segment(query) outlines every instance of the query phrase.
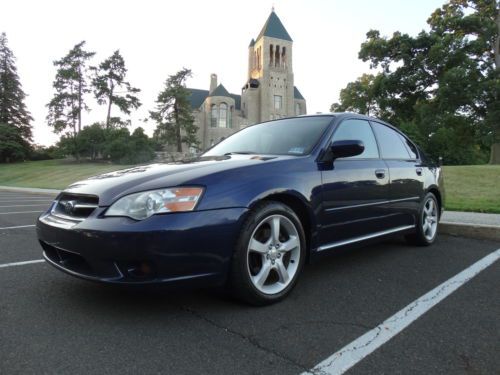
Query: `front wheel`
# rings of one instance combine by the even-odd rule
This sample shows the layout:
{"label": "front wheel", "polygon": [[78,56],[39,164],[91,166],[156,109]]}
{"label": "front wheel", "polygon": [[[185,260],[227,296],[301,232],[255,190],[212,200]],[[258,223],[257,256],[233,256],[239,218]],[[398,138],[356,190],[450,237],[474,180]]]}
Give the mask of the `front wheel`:
{"label": "front wheel", "polygon": [[439,216],[439,206],[436,198],[433,193],[427,193],[420,207],[419,214],[417,218],[416,233],[405,236],[408,242],[421,246],[429,246],[434,242],[437,236]]}
{"label": "front wheel", "polygon": [[255,305],[264,305],[276,302],[284,298],[294,287],[304,263],[306,249],[304,232],[298,216],[287,206],[278,202],[264,202],[256,207],[244,223],[232,261],[229,282],[234,295],[239,299]]}

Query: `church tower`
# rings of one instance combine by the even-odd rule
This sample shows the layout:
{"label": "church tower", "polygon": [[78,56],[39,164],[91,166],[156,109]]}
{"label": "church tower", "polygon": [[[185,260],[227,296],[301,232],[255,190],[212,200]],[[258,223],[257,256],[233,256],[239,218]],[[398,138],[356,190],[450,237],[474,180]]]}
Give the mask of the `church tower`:
{"label": "church tower", "polygon": [[248,73],[248,79],[242,91],[242,114],[250,124],[285,117],[306,113],[305,100],[294,86],[293,61],[293,41],[273,9],[257,38],[249,44]]}

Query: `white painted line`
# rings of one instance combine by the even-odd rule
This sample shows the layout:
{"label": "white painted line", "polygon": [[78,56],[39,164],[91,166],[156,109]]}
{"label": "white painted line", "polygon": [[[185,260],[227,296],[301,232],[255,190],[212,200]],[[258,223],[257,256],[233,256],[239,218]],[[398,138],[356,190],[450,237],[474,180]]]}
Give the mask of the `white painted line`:
{"label": "white painted line", "polygon": [[386,320],[378,326],[363,335],[335,353],[317,365],[309,371],[302,374],[326,375],[341,374],[347,371],[363,359],[403,330],[433,307],[485,269],[490,266],[500,258],[500,248],[475,263],[455,276],[443,283],[419,298]]}
{"label": "white painted line", "polygon": [[50,199],[13,199],[11,200],[0,200],[0,203],[8,203],[25,202],[50,202],[54,201]]}
{"label": "white painted line", "polygon": [[40,260],[35,260],[19,262],[9,263],[4,264],[0,264],[0,268],[5,268],[9,267],[26,265],[30,264],[41,263],[45,261],[42,259],[38,259]]}
{"label": "white painted line", "polygon": [[13,199],[53,199],[56,197],[54,196],[32,196],[34,195],[28,196],[10,195],[0,195],[0,199],[8,199],[6,198]]}
{"label": "white painted line", "polygon": [[0,208],[5,208],[20,207],[24,207],[41,206],[47,206],[48,208],[49,204],[44,203],[46,204],[39,204],[23,205],[14,205],[4,206],[0,206]]}
{"label": "white painted line", "polygon": [[18,226],[4,227],[0,227],[0,230],[14,229],[25,228],[31,227],[35,227],[34,223],[33,225],[26,225]]}
{"label": "white painted line", "polygon": [[0,215],[17,214],[34,213],[41,213],[44,211],[40,211],[39,210],[35,211],[29,211],[13,212],[5,212],[1,213],[0,211]]}

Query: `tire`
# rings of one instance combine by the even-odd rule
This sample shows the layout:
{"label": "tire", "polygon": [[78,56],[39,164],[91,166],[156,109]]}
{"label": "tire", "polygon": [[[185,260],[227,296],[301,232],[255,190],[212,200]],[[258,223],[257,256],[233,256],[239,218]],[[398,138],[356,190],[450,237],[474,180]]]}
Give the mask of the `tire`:
{"label": "tire", "polygon": [[260,306],[275,303],[286,297],[294,287],[302,270],[305,260],[306,249],[305,234],[299,219],[291,208],[279,202],[267,201],[259,204],[253,209],[243,224],[232,260],[229,275],[229,289],[234,297],[249,304]]}
{"label": "tire", "polygon": [[435,196],[433,193],[427,193],[424,198],[420,206],[419,213],[417,217],[416,232],[406,236],[407,241],[411,244],[419,246],[430,246],[435,240],[437,238],[439,222],[439,205]]}

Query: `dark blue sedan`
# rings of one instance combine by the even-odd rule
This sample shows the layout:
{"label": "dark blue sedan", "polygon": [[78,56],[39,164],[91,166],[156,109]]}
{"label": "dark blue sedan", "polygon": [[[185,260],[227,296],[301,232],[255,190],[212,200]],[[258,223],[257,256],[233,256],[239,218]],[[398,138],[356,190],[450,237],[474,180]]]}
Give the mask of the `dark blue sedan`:
{"label": "dark blue sedan", "polygon": [[37,232],[47,262],[66,273],[89,280],[120,284],[180,283],[202,285],[227,285],[236,297],[253,304],[268,304],[284,298],[294,287],[305,263],[331,250],[394,234],[401,234],[414,244],[429,245],[435,241],[444,201],[441,168],[429,161],[418,147],[399,130],[379,120],[355,114],[344,113],[282,119],[247,127],[220,143],[198,158],[190,161],[137,167],[97,176],[73,184],[60,193],[49,209],[37,221]]}

